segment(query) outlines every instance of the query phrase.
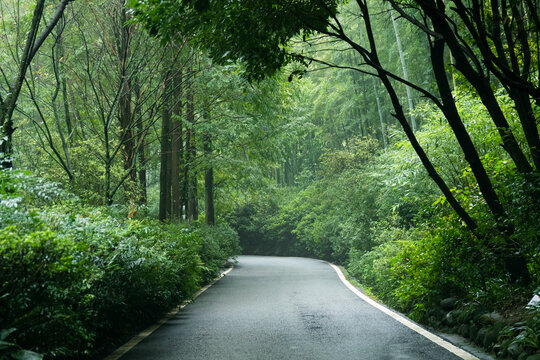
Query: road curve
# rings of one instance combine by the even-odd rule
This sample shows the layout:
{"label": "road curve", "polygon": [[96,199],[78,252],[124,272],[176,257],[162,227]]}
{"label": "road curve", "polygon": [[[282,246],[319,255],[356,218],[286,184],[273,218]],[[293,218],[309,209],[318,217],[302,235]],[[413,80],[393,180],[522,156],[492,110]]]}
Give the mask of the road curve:
{"label": "road curve", "polygon": [[223,360],[230,359],[305,359],[314,360],[363,359],[367,360],[388,359],[421,359],[452,360],[460,358],[393,319],[359,298],[344,285],[330,265],[322,261],[303,258],[241,256],[234,270],[210,288],[198,298],[123,356],[120,360],[177,359]]}

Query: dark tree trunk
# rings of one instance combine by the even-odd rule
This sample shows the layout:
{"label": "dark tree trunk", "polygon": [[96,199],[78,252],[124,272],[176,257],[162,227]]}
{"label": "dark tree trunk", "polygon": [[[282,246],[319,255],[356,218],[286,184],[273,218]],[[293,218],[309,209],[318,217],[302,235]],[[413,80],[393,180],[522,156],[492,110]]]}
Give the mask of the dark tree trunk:
{"label": "dark tree trunk", "polygon": [[174,86],[172,102],[172,111],[173,115],[172,126],[172,149],[171,153],[172,157],[171,168],[172,204],[172,218],[177,219],[182,219],[182,188],[181,179],[183,152],[183,126],[181,118],[182,116],[182,86],[183,76],[181,68],[174,76]]}
{"label": "dark tree trunk", "polygon": [[186,97],[187,105],[187,120],[189,125],[186,131],[186,176],[188,197],[187,198],[187,217],[189,221],[196,220],[198,219],[198,207],[197,184],[197,175],[195,170],[196,148],[196,143],[194,127],[195,123],[194,90],[191,84],[188,88]]}
{"label": "dark tree trunk", "polygon": [[460,43],[442,11],[444,11],[444,2],[436,3],[432,0],[423,0],[418,2],[425,13],[431,20],[435,31],[443,36],[454,57],[456,67],[465,77],[476,90],[482,102],[488,111],[493,121],[496,126],[502,140],[504,148],[513,160],[518,170],[522,173],[528,173],[532,171],[532,168],[520,147],[500,107],[491,87],[489,79],[483,74],[483,70],[480,65],[478,59],[474,58],[476,69],[470,63],[467,54],[470,54]]}
{"label": "dark tree trunk", "polygon": [[128,18],[125,7],[120,7],[118,18],[119,23],[117,25],[119,29],[118,40],[118,57],[120,72],[119,86],[121,87],[121,92],[119,98],[119,121],[121,129],[121,137],[124,166],[124,170],[129,174],[124,186],[131,204],[137,203],[137,195],[136,190],[137,186],[137,175],[135,167],[137,142],[136,144],[134,117],[132,105],[132,86],[131,79],[132,75],[128,66],[130,55],[130,49],[133,32],[133,25],[125,25]]}
{"label": "dark tree trunk", "polygon": [[289,157],[288,159],[289,154],[286,154],[287,157],[286,157],[284,162],[283,163],[284,182],[285,187],[290,185],[290,164]]}
{"label": "dark tree trunk", "polygon": [[[61,82],[62,93],[64,113],[67,132],[68,141],[71,145],[72,141],[73,129],[70,110],[69,103],[69,99],[67,87],[67,76],[65,67],[62,63],[61,67],[62,71]],[[57,39],[58,53],[62,56],[64,56],[64,38],[62,34],[59,34]],[[61,31],[63,32],[63,28],[65,27],[65,19],[63,16],[60,22]],[[60,61],[60,57],[58,58]]]}
{"label": "dark tree trunk", "polygon": [[145,143],[144,136],[143,121],[140,115],[137,121],[137,125],[139,136],[138,159],[138,169],[139,205],[147,205],[147,181],[146,160],[145,149],[146,145]]}
{"label": "dark tree trunk", "polygon": [[477,151],[461,119],[452,94],[445,69],[444,58],[444,49],[445,45],[444,40],[440,39],[434,41],[431,51],[431,61],[443,105],[442,110],[464,154],[466,160],[469,164],[485,200],[500,227],[507,222],[507,215],[495,191],[487,173],[481,161]]}
{"label": "dark tree trunk", "polygon": [[162,110],[161,144],[161,156],[160,179],[160,193],[159,218],[162,222],[168,219],[171,211],[171,197],[170,174],[170,162],[169,164],[171,150],[170,131],[171,114],[170,109],[170,102],[171,86],[170,73],[167,71],[165,75],[164,84],[164,102]]}
{"label": "dark tree trunk", "polygon": [[141,110],[141,91],[138,78],[134,78],[133,85],[133,90],[136,101],[135,109],[133,114],[136,124],[137,158],[137,162],[135,168],[138,180],[137,185],[137,205],[147,205],[147,195],[146,162],[146,157],[145,150],[146,145],[145,141],[146,131],[144,127],[142,111]]}
{"label": "dark tree trunk", "polygon": [[367,55],[364,51],[359,54],[367,59],[376,69],[378,76],[381,80],[389,96],[395,112],[394,116],[400,124],[413,148],[419,157],[425,169],[444,195],[452,208],[472,232],[477,235],[477,224],[470,216],[466,210],[461,206],[445,182],[440,176],[419,143],[413,131],[406,118],[398,96],[388,76],[381,65],[378,56],[369,14],[366,2],[359,0],[357,2],[364,18],[366,30],[368,37],[371,51]]}
{"label": "dark tree trunk", "polygon": [[207,161],[209,162],[206,169],[205,174],[205,205],[206,223],[209,225],[215,225],[214,193],[214,181],[213,166],[211,165],[212,141],[210,134],[207,131],[204,135],[204,153]]}
{"label": "dark tree trunk", "polygon": [[[517,170],[523,173],[533,171],[515,138],[492,90],[488,76],[484,75],[484,71],[480,62],[473,54],[462,46],[444,14],[445,2],[437,0],[419,0],[418,3],[432,22],[435,32],[442,35],[442,39],[435,39],[432,48],[432,63],[443,102],[442,109],[460,144],[477,180],[478,184],[486,202],[495,219],[497,226],[505,240],[505,244],[502,249],[496,248],[494,252],[504,261],[513,281],[525,283],[530,283],[530,276],[528,271],[526,258],[520,253],[519,245],[510,239],[515,230],[513,224],[508,222],[508,217],[483,167],[471,141],[459,117],[450,89],[444,68],[444,42],[448,45],[455,59],[455,66],[475,88],[479,96],[498,129],[505,149],[515,162]],[[482,234],[476,234],[477,237],[482,238]]]}
{"label": "dark tree trunk", "polygon": [[540,139],[535,117],[529,96],[527,93],[518,89],[509,89],[509,94],[515,103],[517,112],[529,147],[531,156],[537,172],[540,171]]}
{"label": "dark tree trunk", "polygon": [[526,257],[513,255],[520,252],[519,246],[510,241],[510,237],[514,231],[514,227],[501,203],[499,198],[496,193],[471,139],[461,119],[453,98],[446,74],[444,63],[444,39],[435,40],[431,50],[431,55],[432,65],[443,104],[443,112],[458,141],[463,152],[466,160],[469,164],[488,207],[493,215],[498,228],[508,243],[500,255],[505,263],[507,268],[513,280],[517,281],[530,282],[530,276],[528,271]]}

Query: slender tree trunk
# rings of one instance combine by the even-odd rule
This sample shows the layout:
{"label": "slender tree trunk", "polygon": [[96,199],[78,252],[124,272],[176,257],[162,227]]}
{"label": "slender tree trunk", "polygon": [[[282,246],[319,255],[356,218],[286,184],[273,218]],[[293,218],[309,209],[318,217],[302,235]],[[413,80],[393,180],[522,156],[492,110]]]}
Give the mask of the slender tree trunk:
{"label": "slender tree trunk", "polygon": [[515,103],[519,118],[524,132],[533,162],[537,172],[540,171],[540,139],[536,120],[529,96],[527,93],[518,89],[509,89],[508,93]]}
{"label": "slender tree trunk", "polygon": [[134,111],[134,117],[136,118],[137,134],[137,141],[138,145],[137,150],[137,164],[136,168],[138,179],[138,191],[137,189],[138,197],[138,205],[147,205],[147,181],[146,158],[146,144],[145,140],[146,132],[144,128],[143,117],[141,111],[141,91],[138,78],[136,78],[133,84],[133,89],[135,97],[137,100],[137,105]]}
{"label": "slender tree trunk", "polygon": [[160,178],[160,193],[159,214],[159,218],[162,222],[168,219],[171,212],[171,197],[170,174],[170,162],[169,164],[171,147],[170,134],[171,112],[170,106],[171,86],[170,72],[167,69],[164,78],[164,103],[162,109],[161,145],[161,155]]}
{"label": "slender tree trunk", "polygon": [[394,116],[398,121],[402,127],[408,139],[421,161],[428,174],[437,185],[446,198],[451,207],[473,233],[477,235],[477,224],[460,204],[455,197],[445,182],[438,173],[425,152],[419,143],[412,129],[407,120],[398,96],[391,82],[383,68],[379,60],[368,8],[366,2],[361,0],[356,0],[359,6],[364,18],[366,30],[371,50],[369,54],[360,53],[361,56],[369,56],[368,60],[375,66],[377,73],[388,93],[395,112]]}
{"label": "slender tree trunk", "polygon": [[282,165],[283,167],[284,181],[284,185],[287,186],[289,185],[290,169],[289,163],[288,154],[285,154],[286,157]]}
{"label": "slender tree trunk", "polygon": [[[488,206],[499,226],[503,226],[508,221],[506,212],[503,207],[484,168],[477,151],[462,121],[456,106],[450,87],[445,69],[444,58],[444,40],[436,39],[431,49],[431,57],[432,65],[443,105],[443,112],[464,154],[466,160],[469,164],[479,186],[481,192]],[[509,229],[502,229],[505,233]]]}
{"label": "slender tree trunk", "polygon": [[385,148],[387,147],[386,130],[386,125],[385,127],[384,119],[381,106],[379,95],[377,90],[377,86],[375,77],[372,77],[373,85],[373,91],[375,96],[377,107],[379,118],[381,130],[382,134],[383,144]]}
{"label": "slender tree trunk", "polygon": [[111,192],[111,165],[112,161],[110,148],[109,137],[109,123],[106,118],[103,121],[104,140],[105,150],[105,160],[104,158],[105,166],[105,205],[112,205],[113,201],[113,196]]}
{"label": "slender tree trunk", "polygon": [[20,62],[18,66],[17,76],[9,87],[9,92],[6,98],[0,97],[0,127],[1,131],[0,144],[0,167],[5,168],[11,168],[13,165],[12,159],[13,149],[12,139],[15,128],[13,122],[13,114],[15,110],[20,92],[23,85],[27,70],[32,60],[41,46],[57,24],[70,0],[61,0],[56,7],[52,15],[45,26],[38,35],[40,24],[44,9],[45,0],[37,0],[34,9],[31,24],[27,36]]}
{"label": "slender tree trunk", "polygon": [[197,176],[194,165],[196,157],[196,149],[195,128],[194,130],[195,122],[194,91],[192,84],[188,88],[186,97],[187,103],[187,120],[189,124],[186,137],[186,164],[187,176],[186,176],[188,192],[187,207],[187,217],[189,221],[196,220],[198,219],[198,206],[197,183]]}
{"label": "slender tree trunk", "polygon": [[132,24],[125,25],[128,18],[127,9],[123,6],[118,9],[119,13],[117,26],[119,30],[118,46],[117,47],[120,72],[119,85],[122,89],[119,99],[119,121],[121,129],[121,138],[124,161],[124,169],[129,175],[124,185],[125,189],[128,194],[130,204],[134,205],[137,201],[137,175],[135,167],[136,153],[137,144],[136,143],[134,119],[132,105],[132,75],[128,66],[131,54],[130,48],[134,30]]}
{"label": "slender tree trunk", "polygon": [[[63,28],[60,28],[56,33],[56,41],[52,57],[54,74],[55,72],[56,86],[51,101],[52,107],[57,129],[61,142],[65,160],[66,171],[70,182],[73,182],[74,178],[69,146],[64,135],[64,132],[62,128],[59,112],[57,108],[56,101],[61,88],[65,85],[65,68],[59,63],[64,55],[63,50]],[[71,129],[70,119],[68,121],[69,113],[69,107],[66,111],[66,94],[62,91],[66,122],[68,139]]]}
{"label": "slender tree trunk", "polygon": [[17,100],[20,93],[27,70],[31,60],[31,53],[33,45],[38,33],[39,25],[43,13],[44,5],[44,0],[38,0],[35,6],[30,29],[28,33],[19,68],[18,74],[13,84],[10,86],[9,93],[5,99],[0,99],[1,103],[0,110],[0,126],[2,129],[2,138],[0,138],[0,156],[2,156],[2,162],[1,164],[3,168],[10,168],[13,166],[12,161],[13,150],[12,137],[15,130],[12,117],[15,109]]}
{"label": "slender tree trunk", "polygon": [[[454,100],[445,70],[444,57],[445,43],[448,37],[434,39],[431,48],[431,56],[432,66],[442,101],[442,110],[462,149],[466,159],[470,166],[485,201],[496,222],[498,228],[506,242],[503,249],[495,249],[495,253],[504,261],[513,281],[528,284],[531,280],[527,267],[527,259],[521,254],[519,245],[511,240],[514,230],[513,224],[509,221],[508,216],[496,193],[470,137],[461,119]],[[499,121],[500,124],[507,123],[487,80],[481,73],[476,73],[461,53],[456,53],[456,66],[466,76],[468,75],[477,80],[474,84],[482,100],[492,117],[498,117],[493,121]],[[433,19],[435,31],[442,33],[446,30],[446,24],[438,23]],[[511,145],[516,140],[510,138],[511,134],[509,127],[503,138]],[[524,155],[518,147],[519,152]],[[480,234],[480,238],[484,237]]]}
{"label": "slender tree trunk", "polygon": [[147,180],[146,159],[145,150],[146,146],[145,142],[144,137],[143,121],[140,115],[137,121],[137,126],[139,134],[138,160],[138,169],[139,205],[147,205]]}
{"label": "slender tree trunk", "polygon": [[62,17],[59,23],[61,33],[58,34],[57,40],[58,52],[57,59],[60,63],[59,68],[61,75],[62,102],[63,103],[64,115],[67,132],[68,142],[71,144],[73,129],[70,110],[69,105],[69,100],[67,88],[67,76],[65,67],[61,61],[62,57],[64,57],[64,50],[65,52],[64,43],[63,30],[66,24],[65,17]]}
{"label": "slender tree trunk", "polygon": [[[212,145],[212,140],[211,136],[208,132],[204,132],[204,152],[207,162],[207,167],[205,171],[205,213],[206,223],[209,225],[215,225],[214,193],[214,180],[213,167],[211,163]],[[209,121],[209,114],[206,114],[206,120]]]}
{"label": "slender tree trunk", "polygon": [[[389,7],[395,35],[400,59],[403,73],[403,80],[409,81],[407,69],[403,50],[396,19],[395,19],[391,3],[388,3]],[[416,131],[417,129],[416,119],[412,113],[414,108],[412,96],[410,87],[407,85],[405,85],[411,122],[413,131]]]}
{"label": "slender tree trunk", "polygon": [[172,151],[171,174],[172,198],[172,217],[175,219],[182,219],[182,190],[181,178],[182,166],[181,162],[182,157],[183,137],[182,110],[182,83],[183,79],[182,68],[176,72],[174,79],[174,96],[172,99],[173,126],[172,131]]}
{"label": "slender tree trunk", "polygon": [[503,143],[503,147],[512,158],[518,170],[522,173],[528,173],[532,171],[532,168],[520,147],[507,121],[493,92],[489,79],[484,76],[481,69],[477,70],[471,65],[467,57],[463,48],[456,37],[446,18],[434,4],[432,0],[423,0],[419,2],[426,14],[431,19],[435,31],[443,36],[455,59],[455,66],[465,77],[476,90],[481,100],[497,128]]}
{"label": "slender tree trunk", "polygon": [[511,276],[514,281],[521,281],[525,283],[530,283],[531,279],[527,267],[527,260],[520,252],[519,246],[510,239],[514,232],[514,226],[509,219],[507,214],[493,186],[470,137],[461,119],[453,98],[444,65],[444,40],[439,39],[434,41],[431,52],[432,65],[443,104],[443,112],[456,137],[465,156],[466,161],[469,163],[483,197],[496,222],[497,226],[506,241],[506,247],[498,254],[503,259]]}
{"label": "slender tree trunk", "polygon": [[84,134],[82,126],[80,125],[81,121],[81,116],[77,106],[76,100],[74,94],[72,87],[72,82],[66,78],[67,88],[68,101],[70,106],[73,111],[72,131],[69,137],[70,143],[76,143],[79,136],[79,126],[81,126],[81,137],[85,139],[85,134]]}

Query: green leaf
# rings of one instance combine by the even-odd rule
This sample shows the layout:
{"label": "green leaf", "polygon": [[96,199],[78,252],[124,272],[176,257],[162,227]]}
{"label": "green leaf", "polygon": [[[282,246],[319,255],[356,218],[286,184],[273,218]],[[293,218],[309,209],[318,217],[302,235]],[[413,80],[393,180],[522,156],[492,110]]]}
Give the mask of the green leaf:
{"label": "green leaf", "polygon": [[0,330],[0,341],[1,341],[5,340],[8,336],[16,330],[15,328],[11,328],[9,329],[4,329]]}
{"label": "green leaf", "polygon": [[10,349],[11,348],[15,348],[16,346],[15,344],[8,342],[0,340],[0,350]]}
{"label": "green leaf", "polygon": [[43,359],[43,355],[31,351],[25,350],[21,350],[11,355],[13,359],[18,360],[39,360]]}

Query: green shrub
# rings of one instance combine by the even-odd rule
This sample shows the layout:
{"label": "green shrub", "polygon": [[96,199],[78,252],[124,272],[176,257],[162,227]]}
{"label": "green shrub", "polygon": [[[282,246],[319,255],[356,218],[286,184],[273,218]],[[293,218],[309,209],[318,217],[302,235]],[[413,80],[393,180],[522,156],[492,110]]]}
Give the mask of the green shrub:
{"label": "green shrub", "polygon": [[51,198],[46,203],[34,196],[38,187],[31,185],[20,186],[26,175],[10,180],[10,174],[1,177],[0,226],[0,322],[5,329],[16,329],[11,334],[12,341],[18,346],[45,354],[45,358],[86,358],[94,355],[112,342],[123,339],[191,296],[199,287],[213,278],[227,259],[239,252],[237,234],[226,225],[212,227],[177,224],[166,225],[151,219],[133,219],[121,218],[117,209],[90,207],[67,195],[61,203]]}
{"label": "green shrub", "polygon": [[232,228],[227,225],[222,224],[213,226],[202,225],[196,230],[201,236],[202,241],[201,246],[202,276],[204,282],[209,282],[217,276],[219,271],[223,266],[225,261],[233,258],[241,252],[238,235]]}

